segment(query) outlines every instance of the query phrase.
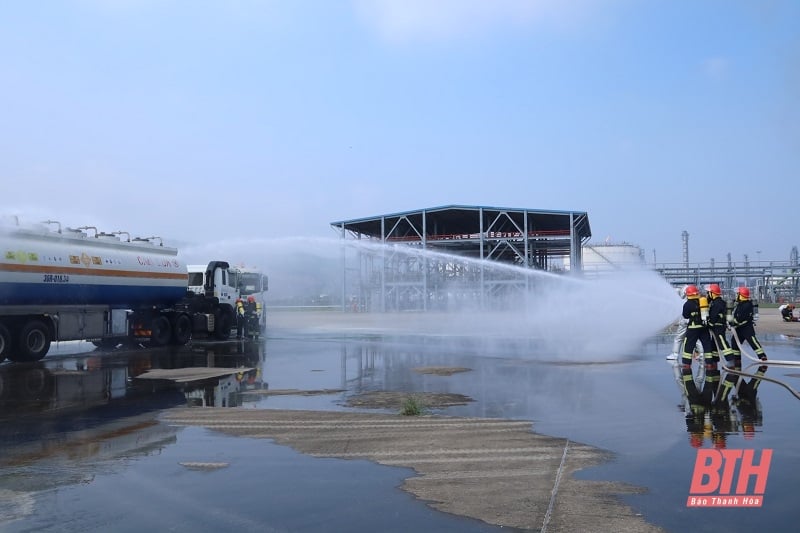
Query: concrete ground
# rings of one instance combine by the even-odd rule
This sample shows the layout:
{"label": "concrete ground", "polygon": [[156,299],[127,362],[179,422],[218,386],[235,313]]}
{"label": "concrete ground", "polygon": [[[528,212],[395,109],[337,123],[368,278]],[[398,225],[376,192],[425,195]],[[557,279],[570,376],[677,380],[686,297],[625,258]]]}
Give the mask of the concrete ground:
{"label": "concrete ground", "polygon": [[202,426],[236,436],[269,439],[315,457],[370,460],[380,464],[413,468],[417,475],[406,480],[402,488],[442,511],[481,520],[486,523],[525,530],[574,532],[583,531],[647,532],[662,530],[647,523],[617,499],[617,495],[636,492],[637,488],[618,484],[574,479],[573,472],[609,459],[605,453],[583,444],[532,433],[532,422],[516,420],[461,418],[342,412],[236,409],[185,409],[169,410],[164,420],[171,424]]}
{"label": "concrete ground", "polygon": [[756,334],[763,333],[779,334],[791,336],[800,336],[800,322],[784,322],[777,308],[761,308],[759,312],[759,318],[756,324]]}

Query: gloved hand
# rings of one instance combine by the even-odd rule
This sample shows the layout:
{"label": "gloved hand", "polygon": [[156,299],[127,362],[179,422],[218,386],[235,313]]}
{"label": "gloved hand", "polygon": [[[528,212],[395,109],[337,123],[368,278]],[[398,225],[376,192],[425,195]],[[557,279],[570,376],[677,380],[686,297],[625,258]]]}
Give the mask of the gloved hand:
{"label": "gloved hand", "polygon": [[735,322],[734,320],[730,320],[729,319],[728,324],[730,327],[734,327],[735,326]]}

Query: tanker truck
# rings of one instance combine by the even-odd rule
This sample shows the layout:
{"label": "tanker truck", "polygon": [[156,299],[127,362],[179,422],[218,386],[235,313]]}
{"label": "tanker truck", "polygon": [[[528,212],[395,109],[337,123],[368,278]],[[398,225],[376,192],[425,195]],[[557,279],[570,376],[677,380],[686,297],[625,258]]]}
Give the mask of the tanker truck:
{"label": "tanker truck", "polygon": [[223,340],[229,337],[234,321],[234,306],[240,292],[229,284],[228,262],[211,260],[206,267],[203,286],[190,292],[187,266],[177,259],[177,249],[164,246],[161,237],[133,238],[125,231],[109,233],[99,232],[96,227],[62,228],[60,222],[48,220],[38,225],[23,228],[15,218],[16,224],[0,226],[0,363],[7,357],[13,361],[35,361],[45,357],[52,341],[89,340],[99,346],[114,345],[128,341],[156,346],[185,344],[195,335]]}

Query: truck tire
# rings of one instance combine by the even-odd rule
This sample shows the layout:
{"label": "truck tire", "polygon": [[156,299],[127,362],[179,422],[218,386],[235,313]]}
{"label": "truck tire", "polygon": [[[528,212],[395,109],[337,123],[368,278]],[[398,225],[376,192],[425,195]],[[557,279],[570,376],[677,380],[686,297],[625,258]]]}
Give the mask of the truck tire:
{"label": "truck tire", "polygon": [[228,340],[230,337],[233,320],[231,315],[223,310],[220,310],[216,312],[214,336],[217,340]]}
{"label": "truck tire", "polygon": [[21,385],[21,392],[24,400],[29,401],[46,399],[52,396],[53,388],[53,380],[51,374],[45,368],[32,368],[27,370],[24,374]]}
{"label": "truck tire", "polygon": [[4,361],[11,349],[12,345],[12,339],[9,331],[4,324],[0,323],[0,362]]}
{"label": "truck tire", "polygon": [[22,328],[19,335],[16,353],[8,355],[12,361],[22,362],[29,361],[38,361],[45,357],[49,349],[52,339],[50,330],[46,324],[40,320],[29,320]]}
{"label": "truck tire", "polygon": [[172,337],[171,325],[169,320],[165,315],[160,315],[153,318],[151,326],[151,334],[150,341],[152,345],[158,347],[167,345]]}
{"label": "truck tire", "polygon": [[192,332],[192,322],[190,317],[186,314],[180,314],[175,317],[173,327],[173,343],[177,345],[184,345],[188,343],[191,338]]}

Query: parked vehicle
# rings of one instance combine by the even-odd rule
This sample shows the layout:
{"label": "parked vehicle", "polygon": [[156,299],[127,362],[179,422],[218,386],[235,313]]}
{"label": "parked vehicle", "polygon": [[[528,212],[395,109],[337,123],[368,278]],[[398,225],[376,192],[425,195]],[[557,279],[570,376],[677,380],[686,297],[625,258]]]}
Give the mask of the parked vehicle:
{"label": "parked vehicle", "polygon": [[178,249],[164,246],[161,237],[132,238],[128,232],[103,233],[90,226],[63,229],[58,221],[47,221],[38,226],[21,227],[16,219],[13,225],[0,227],[0,360],[33,361],[45,357],[52,341],[89,340],[98,345],[115,345],[125,341],[148,342],[153,345],[186,344],[195,334],[220,339],[228,339],[234,324],[234,304],[240,296],[239,288],[231,283],[229,264],[224,261],[211,261],[204,267],[203,284],[190,292],[188,268],[177,259]]}

